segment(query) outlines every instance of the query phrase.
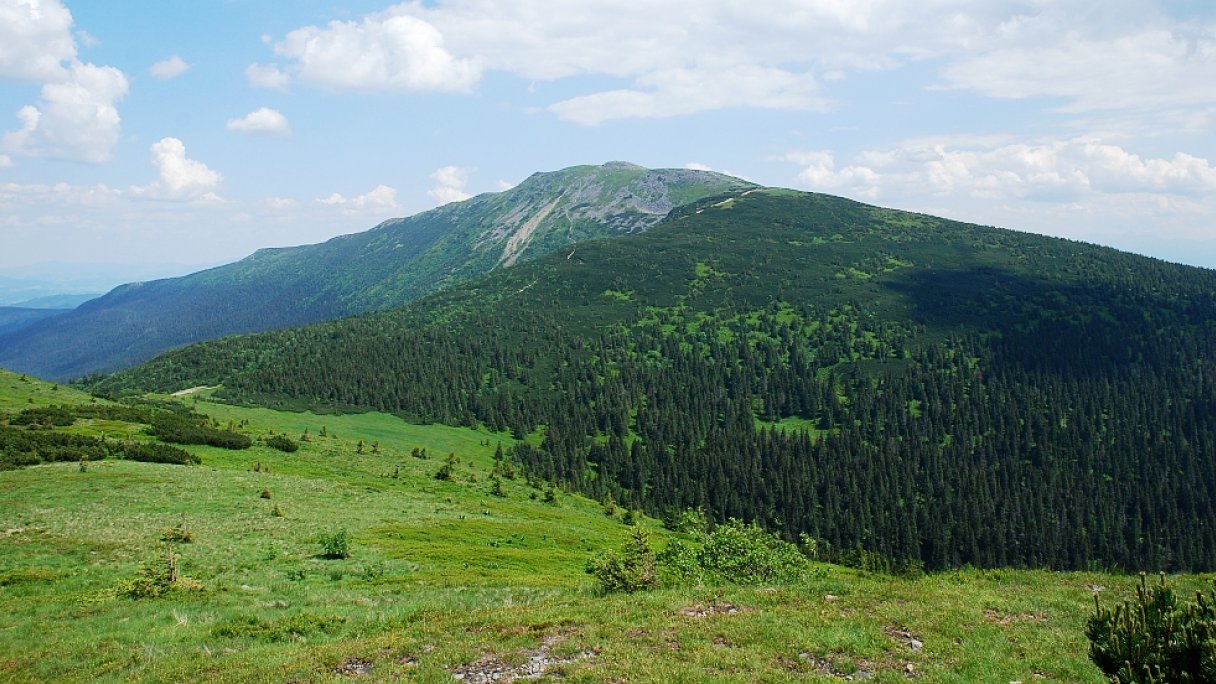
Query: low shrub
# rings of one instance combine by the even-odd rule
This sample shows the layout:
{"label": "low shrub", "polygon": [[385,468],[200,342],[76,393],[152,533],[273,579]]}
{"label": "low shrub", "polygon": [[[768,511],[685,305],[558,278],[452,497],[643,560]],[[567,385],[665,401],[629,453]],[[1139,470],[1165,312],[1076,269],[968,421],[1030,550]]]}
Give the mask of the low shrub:
{"label": "low shrub", "polygon": [[201,458],[180,448],[165,444],[149,442],[128,442],[119,447],[121,456],[129,460],[154,463],[188,465],[201,463]]}
{"label": "low shrub", "polygon": [[1117,606],[1113,612],[1103,609],[1095,596],[1095,615],[1089,619],[1085,632],[1090,641],[1089,659],[1114,682],[1124,684],[1216,682],[1216,591],[1198,592],[1194,603],[1180,601],[1166,584],[1164,573],[1158,586],[1149,588],[1142,572],[1135,598]]}
{"label": "low shrub", "polygon": [[286,453],[291,453],[296,452],[299,448],[297,443],[284,435],[280,435],[276,434],[269,437],[265,440],[267,446]]}
{"label": "low shrub", "polygon": [[646,532],[641,529],[636,529],[628,536],[620,552],[604,554],[589,561],[586,567],[586,572],[594,576],[602,592],[634,592],[655,587],[659,581],[656,554],[650,546]]}
{"label": "low shrub", "polygon": [[318,542],[322,550],[321,557],[329,559],[347,559],[350,555],[350,545],[348,533],[345,529],[340,529],[330,533],[323,533],[318,536]]}

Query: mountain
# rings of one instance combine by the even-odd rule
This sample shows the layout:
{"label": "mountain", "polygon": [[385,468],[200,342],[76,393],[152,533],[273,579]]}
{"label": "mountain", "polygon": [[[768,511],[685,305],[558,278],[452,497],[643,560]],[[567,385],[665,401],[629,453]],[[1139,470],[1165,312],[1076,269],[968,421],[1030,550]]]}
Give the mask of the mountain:
{"label": "mountain", "polygon": [[20,307],[38,309],[49,309],[66,310],[73,309],[84,303],[101,295],[101,293],[87,293],[85,294],[58,294],[37,297],[13,304],[14,307]]}
{"label": "mountain", "polygon": [[217,397],[283,407],[390,411],[417,421],[482,426],[524,439],[514,456],[534,475],[655,513],[700,506],[720,520],[733,515],[820,540],[824,555],[866,565],[938,569],[962,565],[1208,569],[1216,567],[1216,379],[1210,354],[1216,343],[1216,271],[1171,264],[1090,245],[878,208],[824,195],[752,187],[682,206],[645,234],[588,242],[425,298],[412,306],[306,327],[221,340],[184,348],[92,386],[106,392],[222,385]]}
{"label": "mountain", "polygon": [[67,314],[0,337],[0,366],[52,379],[63,379],[126,367],[173,347],[232,334],[287,327],[400,305],[468,278],[534,258],[583,239],[645,231],[676,206],[725,190],[751,187],[747,182],[710,172],[677,169],[653,170],[617,162],[535,174],[513,189],[447,205],[408,218],[389,220],[366,232],[335,238],[322,244],[262,250],[239,262],[182,277],[123,285]]}
{"label": "mountain", "polygon": [[1,306],[0,311],[0,336],[27,328],[44,319],[63,314],[63,310],[48,308],[36,308],[20,306]]}

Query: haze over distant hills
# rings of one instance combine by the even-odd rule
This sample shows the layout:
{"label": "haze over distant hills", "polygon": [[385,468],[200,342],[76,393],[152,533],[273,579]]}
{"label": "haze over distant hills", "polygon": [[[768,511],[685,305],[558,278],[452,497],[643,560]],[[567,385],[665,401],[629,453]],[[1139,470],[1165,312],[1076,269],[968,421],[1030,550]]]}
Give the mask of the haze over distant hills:
{"label": "haze over distant hills", "polygon": [[182,344],[224,336],[310,323],[398,305],[497,268],[505,268],[584,239],[645,231],[677,206],[715,193],[752,186],[744,181],[712,172],[680,169],[649,170],[631,164],[616,162],[535,174],[511,190],[483,195],[406,218],[389,220],[368,231],[302,247],[262,250],[241,261],[182,277],[123,285],[65,315],[46,318],[0,337],[0,366],[50,379],[66,379],[94,372],[121,369]]}

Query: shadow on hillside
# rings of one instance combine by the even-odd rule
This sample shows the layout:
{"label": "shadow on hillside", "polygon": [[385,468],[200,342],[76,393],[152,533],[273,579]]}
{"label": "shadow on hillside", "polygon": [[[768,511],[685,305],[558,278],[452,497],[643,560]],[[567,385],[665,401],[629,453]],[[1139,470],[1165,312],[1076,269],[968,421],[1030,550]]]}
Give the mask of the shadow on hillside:
{"label": "shadow on hillside", "polygon": [[[1031,370],[1084,372],[1128,364],[1155,366],[1166,364],[1172,356],[1163,352],[1174,338],[1194,333],[1195,327],[1216,314],[1211,298],[1204,304],[1197,304],[1186,297],[1157,295],[1144,288],[1119,287],[1111,283],[1031,277],[996,267],[979,267],[967,269],[923,270],[895,275],[883,285],[901,295],[912,319],[937,334],[979,334],[985,345],[1004,360]],[[1162,330],[1178,331],[1163,337]]]}

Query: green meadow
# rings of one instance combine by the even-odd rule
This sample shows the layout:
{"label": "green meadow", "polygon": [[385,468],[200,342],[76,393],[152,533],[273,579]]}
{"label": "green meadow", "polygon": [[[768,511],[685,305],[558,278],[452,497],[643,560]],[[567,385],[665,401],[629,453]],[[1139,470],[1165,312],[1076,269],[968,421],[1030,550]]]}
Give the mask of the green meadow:
{"label": "green meadow", "polygon": [[[546,503],[546,483],[531,484],[507,462],[500,466],[501,497],[492,493],[496,448],[512,446],[510,436],[437,425],[411,425],[389,414],[317,415],[213,404],[204,391],[175,399],[254,439],[254,447],[237,451],[189,445],[202,464],[187,466],[116,460],[49,463],[0,472],[0,682],[167,681],[296,682],[381,681],[506,681],[527,676],[575,682],[650,681],[1101,682],[1098,670],[1089,663],[1083,627],[1096,593],[1107,606],[1132,594],[1134,577],[1032,570],[962,570],[906,580],[824,564],[811,580],[779,586],[700,586],[601,596],[584,567],[592,556],[620,547],[629,532],[622,509],[608,515],[603,504],[560,491]],[[25,407],[98,403],[81,392],[1,373],[0,414],[9,419]],[[111,439],[146,439],[143,426],[111,420],[80,420],[61,430]],[[171,565],[177,579],[157,596],[132,590],[134,580],[163,573]],[[326,558],[320,539],[346,532],[348,557]],[[672,536],[658,522],[637,516],[659,549]],[[296,440],[300,450],[286,454],[263,444],[274,433]],[[1173,580],[1182,587],[1199,587],[1211,578],[1187,575]],[[446,464],[452,478],[435,479]]]}

